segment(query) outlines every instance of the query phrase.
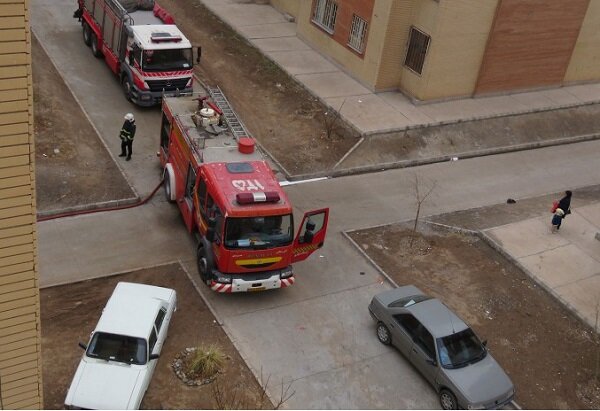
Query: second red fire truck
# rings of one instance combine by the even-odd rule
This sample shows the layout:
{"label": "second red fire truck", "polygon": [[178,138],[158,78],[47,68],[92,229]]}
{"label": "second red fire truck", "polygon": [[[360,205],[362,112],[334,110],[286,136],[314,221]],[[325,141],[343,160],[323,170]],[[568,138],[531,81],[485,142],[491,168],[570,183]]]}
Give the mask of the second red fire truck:
{"label": "second red fire truck", "polygon": [[305,214],[297,234],[295,236],[292,205],[271,169],[249,137],[236,137],[223,121],[223,109],[208,99],[191,95],[163,98],[159,157],[164,170],[164,186],[167,199],[177,203],[189,232],[198,234],[199,240],[197,252],[198,270],[203,281],[213,290],[219,292],[235,292],[258,291],[287,287],[293,284],[295,280],[292,264],[303,260],[323,245],[327,228],[329,209],[314,210]]}
{"label": "second red fire truck", "polygon": [[91,47],[93,55],[99,58],[103,57],[108,66],[118,77],[125,95],[127,99],[141,106],[152,106],[160,103],[163,92],[191,92],[193,81],[193,52],[191,44],[175,24],[168,12],[152,0],[78,0],[78,9],[73,16],[81,20],[84,43]]}

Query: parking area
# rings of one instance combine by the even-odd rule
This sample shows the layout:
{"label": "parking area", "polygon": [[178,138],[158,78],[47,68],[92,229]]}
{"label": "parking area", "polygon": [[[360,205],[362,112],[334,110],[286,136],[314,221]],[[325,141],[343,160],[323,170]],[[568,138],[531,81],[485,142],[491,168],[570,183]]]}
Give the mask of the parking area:
{"label": "parking area", "polygon": [[[247,408],[273,408],[268,399],[261,403],[259,383],[202,300],[180,264],[168,264],[125,274],[42,289],[41,294],[41,307],[44,407],[48,409],[60,409],[64,407],[64,401],[71,381],[83,352],[77,342],[87,343],[107,301],[118,282],[122,281],[142,283],[171,288],[177,292],[178,308],[170,324],[168,335],[147,393],[142,403],[142,409],[209,409],[217,407],[218,399],[227,404],[234,399]],[[196,347],[203,344],[216,344],[221,348],[227,359],[218,379],[222,393],[217,395],[214,390],[215,383],[196,387],[187,386],[176,376],[171,366],[176,355],[187,348]]]}

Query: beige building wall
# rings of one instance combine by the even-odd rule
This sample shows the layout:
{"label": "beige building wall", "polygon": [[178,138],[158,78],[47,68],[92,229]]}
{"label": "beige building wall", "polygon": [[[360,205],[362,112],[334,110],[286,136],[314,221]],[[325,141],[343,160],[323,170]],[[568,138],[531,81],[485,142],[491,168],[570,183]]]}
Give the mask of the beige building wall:
{"label": "beige building wall", "polygon": [[413,26],[431,36],[430,44],[421,76],[404,66],[401,78],[400,89],[418,100],[427,100],[472,95],[475,89],[489,34],[496,11],[498,0],[463,0],[459,2],[444,0],[439,2],[431,1],[418,2],[414,12]]}
{"label": "beige building wall", "polygon": [[300,4],[306,0],[271,0],[271,4],[278,10],[282,12],[286,13],[292,16],[297,20],[299,15],[300,8]]}
{"label": "beige building wall", "polygon": [[373,90],[377,79],[381,58],[384,51],[384,43],[391,3],[398,0],[375,0],[374,8],[369,25],[366,49],[363,56],[354,53],[336,41],[329,35],[312,23],[312,0],[298,0],[299,6],[299,14],[297,18],[297,34],[308,42],[319,51],[332,59],[351,75],[367,87]]}
{"label": "beige building wall", "polygon": [[586,81],[600,81],[600,0],[591,0],[578,37],[564,80],[566,83]]}
{"label": "beige building wall", "polygon": [[390,7],[389,17],[383,41],[383,51],[382,56],[375,86],[375,91],[398,89],[401,82],[404,61],[410,28],[415,10],[415,6],[418,0],[408,0],[404,1],[393,1]]}
{"label": "beige building wall", "polygon": [[0,0],[0,393],[1,407],[6,409],[43,408],[41,361],[40,310],[37,265],[37,238],[35,222],[34,158],[31,62],[31,41],[29,27],[28,0]]}

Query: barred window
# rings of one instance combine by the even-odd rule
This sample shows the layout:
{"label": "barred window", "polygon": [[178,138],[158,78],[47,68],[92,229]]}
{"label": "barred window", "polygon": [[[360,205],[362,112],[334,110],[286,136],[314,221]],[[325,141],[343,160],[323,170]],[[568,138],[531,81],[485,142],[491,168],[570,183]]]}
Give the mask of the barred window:
{"label": "barred window", "polygon": [[409,45],[405,60],[404,65],[421,75],[430,40],[430,36],[412,27],[410,32]]}
{"label": "barred window", "polygon": [[348,45],[353,49],[360,53],[364,51],[366,32],[367,34],[368,23],[363,19],[357,15],[353,15],[353,17],[349,36]]}
{"label": "barred window", "polygon": [[321,27],[329,33],[333,33],[334,30],[338,6],[336,2],[332,0],[316,0],[313,16],[313,22]]}

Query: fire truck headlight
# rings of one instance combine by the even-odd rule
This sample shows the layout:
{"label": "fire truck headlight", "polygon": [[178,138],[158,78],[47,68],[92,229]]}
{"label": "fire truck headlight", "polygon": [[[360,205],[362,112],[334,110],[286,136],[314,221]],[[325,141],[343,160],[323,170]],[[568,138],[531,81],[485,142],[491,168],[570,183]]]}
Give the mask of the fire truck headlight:
{"label": "fire truck headlight", "polygon": [[287,269],[282,270],[280,275],[281,279],[283,279],[291,277],[293,275],[293,271],[291,267],[285,268]]}
{"label": "fire truck headlight", "polygon": [[187,88],[192,87],[193,83],[193,77],[190,77],[190,78],[186,84],[185,88],[186,87]]}
{"label": "fire truck headlight", "polygon": [[217,276],[217,282],[221,283],[225,283],[230,284],[232,281],[231,277],[223,276],[224,275],[221,275]]}
{"label": "fire truck headlight", "polygon": [[149,90],[150,88],[147,82],[145,81],[144,80],[143,85],[145,90]]}

